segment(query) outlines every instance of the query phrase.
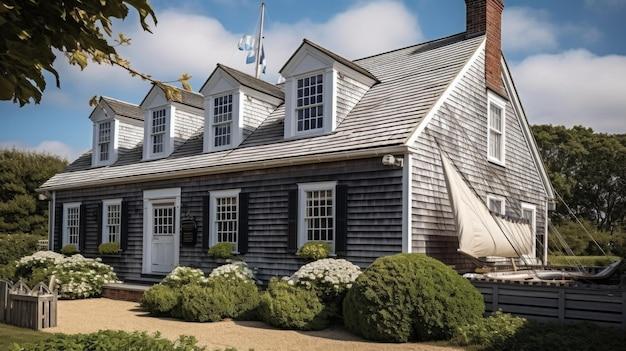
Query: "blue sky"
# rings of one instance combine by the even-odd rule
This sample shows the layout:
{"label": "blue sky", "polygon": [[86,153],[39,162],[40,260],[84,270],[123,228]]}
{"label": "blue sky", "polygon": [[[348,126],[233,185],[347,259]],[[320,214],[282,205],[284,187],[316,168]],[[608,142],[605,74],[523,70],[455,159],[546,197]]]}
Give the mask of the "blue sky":
{"label": "blue sky", "polygon": [[[582,124],[604,132],[626,132],[626,28],[626,0],[564,0],[536,1],[506,0],[503,30],[503,47],[531,123]],[[348,58],[356,58],[465,31],[465,5],[463,0],[371,1],[334,0],[299,1],[291,0],[267,0],[266,35],[266,50],[268,58],[268,72],[264,79],[275,83],[278,77],[276,73],[304,36]],[[244,65],[244,55],[236,49],[236,40],[244,33],[253,33],[257,19],[258,1],[246,0],[199,0],[169,1],[153,1],[159,22],[152,35],[141,31],[134,15],[116,24],[116,29],[133,38],[132,45],[120,51],[137,68],[165,81],[176,79],[181,72],[188,72],[193,76],[192,84],[197,90],[219,61],[252,73],[252,67]],[[88,100],[95,95],[106,95],[138,104],[148,90],[148,85],[113,67],[91,66],[82,72],[66,64],[60,57],[56,65],[61,74],[61,89],[57,89],[51,80],[41,104],[21,108],[9,102],[0,102],[0,117],[4,122],[0,132],[0,147],[14,147],[55,153],[71,159],[90,147],[91,135]]]}

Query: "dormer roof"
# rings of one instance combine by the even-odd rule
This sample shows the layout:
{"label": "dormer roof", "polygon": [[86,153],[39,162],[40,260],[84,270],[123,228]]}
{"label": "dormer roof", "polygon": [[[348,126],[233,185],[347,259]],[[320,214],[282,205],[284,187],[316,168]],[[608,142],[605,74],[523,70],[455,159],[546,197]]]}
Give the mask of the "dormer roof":
{"label": "dormer roof", "polygon": [[96,110],[101,106],[106,106],[116,115],[125,117],[133,119],[140,121],[144,121],[143,114],[141,108],[137,105],[127,102],[109,97],[101,96],[99,100],[98,105],[94,108],[89,117],[90,119]]}
{"label": "dormer roof", "polygon": [[378,78],[373,74],[371,72],[352,61],[345,58],[307,39],[303,39],[301,44],[290,57],[280,70],[281,75],[291,63],[300,51],[305,47],[310,47],[326,56],[335,61],[371,79],[376,83],[380,82]]}
{"label": "dormer roof", "polygon": [[241,85],[265,94],[284,100],[284,92],[277,86],[230,67],[222,64],[218,63],[215,69],[207,79],[200,89],[201,92],[219,70],[224,72],[238,83]]}
{"label": "dormer roof", "polygon": [[[177,87],[166,84],[168,86],[179,91],[181,95],[181,99],[175,99],[172,101],[200,109],[204,109],[203,105],[204,97],[200,93],[192,91],[185,90]],[[146,95],[142,101],[138,106],[143,107],[148,98],[157,91],[164,93],[162,89],[157,85],[153,84],[151,88]]]}

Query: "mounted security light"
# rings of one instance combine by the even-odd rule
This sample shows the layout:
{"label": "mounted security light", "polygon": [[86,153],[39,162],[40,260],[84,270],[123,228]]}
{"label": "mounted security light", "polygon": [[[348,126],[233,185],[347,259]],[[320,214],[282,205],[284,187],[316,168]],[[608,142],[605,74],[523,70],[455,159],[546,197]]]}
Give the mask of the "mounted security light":
{"label": "mounted security light", "polygon": [[396,158],[395,156],[388,154],[389,155],[384,155],[382,159],[382,163],[384,166],[401,167],[403,166],[403,158],[400,157]]}

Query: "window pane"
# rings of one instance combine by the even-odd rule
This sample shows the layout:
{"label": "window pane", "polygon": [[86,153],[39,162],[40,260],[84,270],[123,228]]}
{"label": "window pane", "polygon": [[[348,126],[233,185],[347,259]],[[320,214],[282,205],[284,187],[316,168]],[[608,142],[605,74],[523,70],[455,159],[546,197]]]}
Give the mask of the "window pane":
{"label": "window pane", "polygon": [[297,84],[297,95],[298,97],[296,110],[297,122],[297,131],[303,131],[323,128],[323,75],[319,74],[314,76],[298,79]]}
{"label": "window pane", "polygon": [[67,240],[67,244],[72,244],[78,247],[79,241],[80,216],[79,206],[75,206],[67,208],[66,226]]}
{"label": "window pane", "polygon": [[107,161],[109,158],[109,148],[111,137],[111,121],[101,122],[98,127],[98,135],[99,153],[99,157],[100,161]]}
{"label": "window pane", "polygon": [[151,137],[152,145],[152,152],[156,154],[164,152],[164,137],[166,129],[166,111],[167,110],[163,109],[152,111],[152,126],[151,131],[152,139]]}
{"label": "window pane", "polygon": [[106,242],[120,242],[121,212],[121,205],[117,204],[111,204],[107,205],[106,212],[107,215],[105,225],[106,225],[105,230],[106,230],[105,235]]}
{"label": "window pane", "polygon": [[333,202],[333,190],[315,190],[305,192],[306,199],[305,203],[306,205],[304,218],[304,222],[306,229],[307,240],[310,241],[315,240],[332,242],[334,239]]}
{"label": "window pane", "polygon": [[232,94],[231,94],[214,99],[214,113],[213,118],[214,144],[215,147],[230,145],[231,140],[232,112]]}
{"label": "window pane", "polygon": [[231,197],[219,197],[215,198],[216,207],[215,210],[215,220],[214,227],[216,231],[217,242],[229,242],[235,244],[237,243],[238,231],[238,209],[237,196],[233,196]]}

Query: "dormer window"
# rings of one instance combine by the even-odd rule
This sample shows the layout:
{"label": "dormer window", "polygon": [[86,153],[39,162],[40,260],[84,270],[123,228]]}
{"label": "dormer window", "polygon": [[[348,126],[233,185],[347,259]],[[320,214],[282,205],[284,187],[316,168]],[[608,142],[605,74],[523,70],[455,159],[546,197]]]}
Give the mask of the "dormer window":
{"label": "dormer window", "polygon": [[226,95],[214,98],[213,117],[213,143],[214,147],[219,148],[231,145],[231,139],[233,116],[233,95],[231,94]]}
{"label": "dormer window", "polygon": [[305,77],[297,80],[297,101],[296,105],[297,127],[297,132],[304,132],[317,129],[322,129],[324,117],[323,94],[324,90],[323,85],[323,74],[316,74],[314,75]]}
{"label": "dormer window", "polygon": [[111,121],[107,121],[99,123],[98,130],[98,149],[99,153],[98,157],[100,162],[105,162],[109,161],[110,157],[111,137]]}
{"label": "dormer window", "polygon": [[151,132],[152,154],[156,155],[164,152],[164,147],[166,128],[166,115],[167,116],[165,108],[152,111],[152,125]]}
{"label": "dormer window", "polygon": [[487,139],[488,143],[488,161],[504,166],[505,164],[505,154],[506,120],[505,109],[506,105],[505,101],[494,94],[488,91],[487,121],[488,123],[487,127],[488,129]]}

